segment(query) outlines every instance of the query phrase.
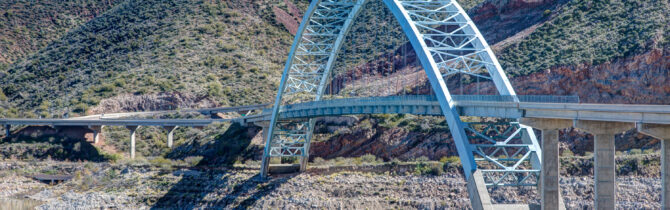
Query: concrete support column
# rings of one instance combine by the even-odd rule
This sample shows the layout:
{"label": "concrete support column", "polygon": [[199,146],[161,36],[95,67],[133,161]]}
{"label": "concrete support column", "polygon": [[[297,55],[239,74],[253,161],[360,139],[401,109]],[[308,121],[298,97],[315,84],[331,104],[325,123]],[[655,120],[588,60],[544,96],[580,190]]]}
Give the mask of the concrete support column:
{"label": "concrete support column", "polygon": [[99,140],[99,137],[102,132],[102,128],[105,126],[99,125],[90,125],[88,126],[93,132],[93,136],[94,144],[98,144]]}
{"label": "concrete support column", "polygon": [[542,130],[542,155],[541,159],[542,164],[539,189],[541,196],[541,209],[552,210],[565,209],[561,196],[559,181],[560,177],[559,142],[559,129],[570,128],[573,124],[572,120],[554,119],[522,118],[519,123],[526,125]]}
{"label": "concrete support column", "polygon": [[662,209],[670,209],[670,163],[666,161],[670,161],[670,125],[652,124],[646,124],[639,123],[637,126],[638,131],[645,134],[661,140],[661,160],[662,164],[661,171],[661,175],[662,181],[661,186],[662,194],[661,205]]}
{"label": "concrete support column", "polygon": [[300,166],[299,171],[302,172],[306,171],[309,159],[309,153],[311,142],[312,134],[309,134],[309,136],[304,146],[304,151],[303,156],[300,157]]}
{"label": "concrete support column", "polygon": [[614,138],[614,134],[594,134],[594,173],[596,193],[595,198],[595,205],[596,209],[615,209],[616,197],[615,151]]}
{"label": "concrete support column", "polygon": [[565,209],[563,205],[561,205],[561,199],[559,181],[560,177],[559,170],[560,166],[559,157],[558,135],[559,135],[558,129],[542,129],[542,145],[543,155],[542,160],[543,166],[541,172],[541,199],[542,209],[550,210]]}
{"label": "concrete support column", "polygon": [[7,124],[4,126],[5,128],[6,133],[5,131],[5,137],[10,137],[11,135],[11,125],[9,124]]}
{"label": "concrete support column", "polygon": [[467,185],[468,191],[472,206],[473,210],[490,210],[494,209],[490,196],[486,187],[484,179],[481,171],[477,170],[469,177]]}
{"label": "concrete support column", "polygon": [[135,136],[137,128],[139,128],[139,126],[126,126],[126,128],[130,130],[130,139],[131,143],[130,154],[131,159],[134,159],[135,157],[135,142],[136,138]]}
{"label": "concrete support column", "polygon": [[[268,177],[269,166],[270,162],[270,158],[269,156],[267,157],[263,156],[263,157],[260,170],[260,177],[264,179]],[[269,128],[270,126],[269,121],[263,121],[259,122],[256,122],[255,125],[262,127],[262,129],[263,143],[268,138]],[[264,146],[268,146],[270,145],[266,145]]]}
{"label": "concrete support column", "polygon": [[173,144],[173,136],[174,130],[179,126],[165,126],[163,127],[167,132],[167,144],[169,148],[172,148]]}
{"label": "concrete support column", "polygon": [[635,124],[631,123],[595,121],[577,120],[574,123],[574,127],[584,130],[594,135],[594,162],[595,194],[595,208],[601,210],[608,210],[615,209],[616,203],[615,150],[615,135],[634,128]]}

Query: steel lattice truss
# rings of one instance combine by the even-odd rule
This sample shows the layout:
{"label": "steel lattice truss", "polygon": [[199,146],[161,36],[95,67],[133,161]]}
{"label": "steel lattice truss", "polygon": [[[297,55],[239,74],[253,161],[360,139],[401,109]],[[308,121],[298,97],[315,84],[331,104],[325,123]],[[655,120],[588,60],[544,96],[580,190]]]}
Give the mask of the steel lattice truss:
{"label": "steel lattice truss", "polygon": [[490,58],[484,43],[478,38],[476,30],[473,24],[469,24],[469,19],[456,5],[456,1],[401,1],[407,12],[421,34],[424,41],[443,76],[460,73],[491,79],[488,73],[488,69],[496,69]]}
{"label": "steel lattice truss", "polygon": [[[283,92],[283,101],[287,103],[316,100],[320,100],[328,75],[346,32],[351,24],[353,18],[359,10],[365,0],[346,0],[342,1],[328,0],[319,2],[311,6],[312,10],[308,12],[309,18],[304,26],[304,30],[300,31],[301,35],[292,53],[292,59],[290,59],[290,67],[287,73],[286,86]],[[299,121],[275,123],[269,150],[269,156],[307,156],[314,121]]]}
{"label": "steel lattice truss", "polygon": [[271,145],[270,150],[270,156],[303,156],[305,153],[305,145],[312,131],[310,127],[310,121],[287,121],[285,122],[278,122],[278,128],[274,131],[275,138]]}
{"label": "steel lattice truss", "polygon": [[475,160],[478,164],[478,170],[482,171],[483,176],[487,186],[536,186],[540,172],[539,168],[533,168],[533,161],[538,161],[536,151],[539,150],[529,137],[527,131],[527,126],[521,125],[515,122],[501,123],[492,123],[479,122],[475,123],[468,123],[467,129]]}
{"label": "steel lattice truss", "polygon": [[301,96],[311,97],[312,101],[318,94],[319,86],[323,77],[328,68],[328,61],[336,52],[337,47],[335,46],[338,38],[343,33],[345,25],[357,1],[353,0],[341,1],[331,1],[321,1],[310,19],[308,24],[305,28],[297,48],[294,55],[287,82],[287,87],[285,94],[290,95],[298,93],[306,93]]}
{"label": "steel lattice truss", "polygon": [[[492,80],[501,95],[516,95],[512,87],[490,48],[474,24],[455,0],[381,0],[390,9],[411,43],[427,75],[447,122],[463,165],[467,179],[476,170],[482,170],[487,186],[522,186],[535,185],[541,165],[541,151],[532,128],[511,121],[501,124],[463,123],[456,111],[444,79],[448,75],[460,73]],[[302,102],[320,100],[328,80],[335,59],[345,36],[358,13],[367,0],[313,0],[307,11],[296,36],[286,64],[273,110],[264,156],[263,169],[270,163],[265,157],[280,156],[308,156],[310,141],[314,124],[313,120],[284,121],[279,114],[281,105]]]}

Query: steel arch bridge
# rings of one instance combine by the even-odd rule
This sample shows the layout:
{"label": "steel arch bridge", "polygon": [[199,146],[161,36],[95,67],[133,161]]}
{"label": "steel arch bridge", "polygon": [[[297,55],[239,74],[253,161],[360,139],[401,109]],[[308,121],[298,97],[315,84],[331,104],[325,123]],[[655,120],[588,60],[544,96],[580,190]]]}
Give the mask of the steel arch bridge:
{"label": "steel arch bridge", "polygon": [[[390,10],[414,49],[420,63],[425,71],[442,113],[445,117],[463,166],[465,176],[469,183],[469,188],[477,190],[477,186],[536,186],[541,167],[541,150],[531,127],[518,124],[514,118],[504,123],[462,122],[444,78],[449,75],[460,73],[492,80],[499,95],[509,96],[518,101],[514,90],[494,54],[473,22],[455,0],[382,0],[386,7]],[[296,156],[301,158],[301,171],[305,168],[309,154],[309,148],[315,120],[294,120],[280,119],[279,114],[282,105],[300,102],[317,101],[322,100],[335,61],[347,34],[363,6],[369,0],[313,0],[302,20],[292,45],[284,70],[273,108],[262,162],[261,177],[267,177],[270,157]]]}

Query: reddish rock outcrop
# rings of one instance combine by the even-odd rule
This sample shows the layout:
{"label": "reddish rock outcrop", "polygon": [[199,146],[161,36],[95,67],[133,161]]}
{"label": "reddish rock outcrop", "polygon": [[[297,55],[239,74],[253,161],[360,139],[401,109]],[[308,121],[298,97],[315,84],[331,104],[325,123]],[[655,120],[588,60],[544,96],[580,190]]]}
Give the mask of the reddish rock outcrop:
{"label": "reddish rock outcrop", "polygon": [[[543,72],[539,72],[524,76],[511,78],[512,84],[519,95],[578,95],[582,103],[606,103],[629,104],[670,104],[670,49],[657,49],[643,54],[616,60],[595,66],[587,65],[555,67]],[[495,87],[492,82],[479,83],[482,93],[495,93]],[[476,86],[472,84],[464,87],[466,94],[472,94],[476,92]]]}
{"label": "reddish rock outcrop", "polygon": [[275,16],[275,20],[283,25],[292,35],[296,34],[300,24],[300,20],[302,19],[302,14],[296,5],[287,0],[284,0],[284,2],[288,8],[290,14],[282,9],[276,6],[272,8]]}
{"label": "reddish rock outcrop", "polygon": [[[405,128],[394,127],[390,128],[381,127],[375,119],[371,118],[364,119],[365,120],[370,120],[371,128],[362,128],[359,126],[355,126],[341,134],[335,136],[327,139],[319,139],[318,134],[311,146],[310,151],[312,158],[317,157],[321,157],[327,159],[339,157],[356,157],[368,154],[372,154],[387,161],[396,158],[403,160],[409,160],[423,156],[433,159],[438,159],[445,156],[457,155],[455,145],[451,144],[449,133],[445,131],[436,130],[436,131],[420,132],[409,131]],[[321,119],[319,123],[329,125],[333,124],[333,121]],[[350,127],[346,125],[341,125],[341,128]]]}

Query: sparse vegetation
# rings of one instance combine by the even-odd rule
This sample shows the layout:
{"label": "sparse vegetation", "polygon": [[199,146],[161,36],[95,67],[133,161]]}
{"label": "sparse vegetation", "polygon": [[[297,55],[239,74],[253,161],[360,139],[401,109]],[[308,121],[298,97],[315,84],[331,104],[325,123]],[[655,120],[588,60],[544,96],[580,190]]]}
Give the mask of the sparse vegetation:
{"label": "sparse vegetation", "polygon": [[576,0],[567,2],[560,13],[538,28],[526,38],[506,48],[497,54],[504,69],[511,75],[527,75],[531,73],[548,69],[555,66],[577,65],[585,63],[590,64],[601,64],[615,59],[643,53],[655,48],[670,47],[667,36],[670,36],[670,27],[668,23],[670,15],[670,2],[663,0],[646,0],[642,1],[604,0]]}

